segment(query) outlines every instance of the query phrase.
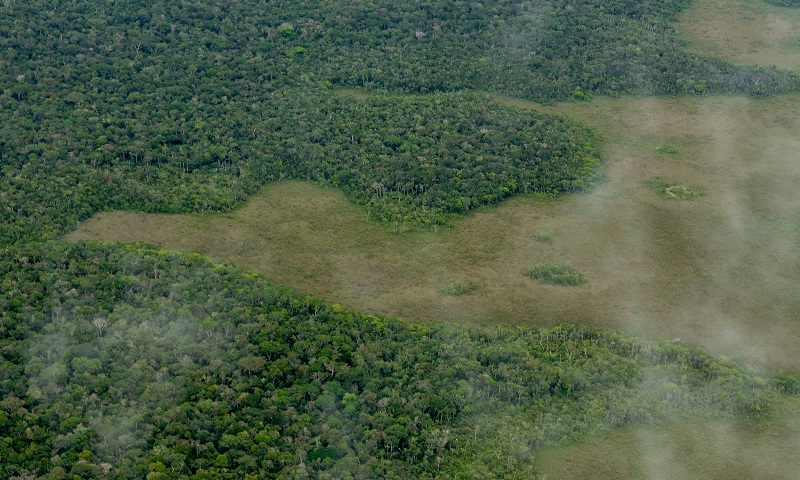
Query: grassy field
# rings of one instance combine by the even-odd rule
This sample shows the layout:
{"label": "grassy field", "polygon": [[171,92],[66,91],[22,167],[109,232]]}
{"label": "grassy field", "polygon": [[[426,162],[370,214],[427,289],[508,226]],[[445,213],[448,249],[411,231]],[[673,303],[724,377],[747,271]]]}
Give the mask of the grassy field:
{"label": "grassy field", "polygon": [[643,479],[650,480],[689,479],[720,480],[763,479],[797,479],[800,471],[800,457],[796,454],[800,446],[800,426],[795,419],[782,418],[760,424],[745,422],[710,422],[700,419],[691,419],[660,427],[628,428],[589,438],[566,447],[546,449],[539,454],[542,473],[547,480]]}
{"label": "grassy field", "polygon": [[690,7],[682,13],[681,20],[676,27],[679,33],[690,42],[693,51],[703,54],[722,58],[738,63],[747,63],[768,66],[774,65],[800,72],[800,9],[776,7],[761,0],[693,0]]}
{"label": "grassy field", "polygon": [[[600,324],[651,337],[672,338],[767,365],[800,368],[800,259],[800,191],[796,187],[800,169],[800,96],[759,100],[736,98],[675,99],[625,98],[559,105],[550,108],[592,127],[601,135],[607,167],[606,181],[590,193],[550,200],[518,198],[458,220],[452,228],[438,231],[396,233],[392,228],[365,219],[364,211],[348,202],[340,192],[296,181],[269,185],[237,212],[223,215],[145,215],[128,212],[105,213],[92,218],[70,235],[70,239],[138,240],[185,251],[196,251],[258,270],[281,282],[363,311],[399,316],[414,321],[457,321],[481,324],[530,322],[548,324],[570,321]],[[576,287],[543,285],[521,274],[538,263],[568,263],[585,276],[587,283]],[[673,201],[642,185],[642,181],[658,176],[704,188],[707,195],[686,201]],[[440,286],[454,282],[472,283],[475,288],[469,295],[442,295]],[[507,98],[507,102],[523,108],[532,105]],[[550,241],[540,242],[543,231]]]}

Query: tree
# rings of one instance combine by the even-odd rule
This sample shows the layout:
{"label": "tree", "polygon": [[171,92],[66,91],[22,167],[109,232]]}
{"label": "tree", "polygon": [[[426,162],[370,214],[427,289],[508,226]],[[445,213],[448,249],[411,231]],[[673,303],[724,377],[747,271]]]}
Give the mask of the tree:
{"label": "tree", "polygon": [[262,371],[267,363],[265,359],[261,357],[253,356],[248,356],[250,357],[245,357],[239,360],[238,365],[242,368],[246,370],[250,374]]}
{"label": "tree", "polygon": [[99,333],[101,337],[108,326],[108,320],[105,318],[100,317],[92,319],[92,324],[98,329]]}

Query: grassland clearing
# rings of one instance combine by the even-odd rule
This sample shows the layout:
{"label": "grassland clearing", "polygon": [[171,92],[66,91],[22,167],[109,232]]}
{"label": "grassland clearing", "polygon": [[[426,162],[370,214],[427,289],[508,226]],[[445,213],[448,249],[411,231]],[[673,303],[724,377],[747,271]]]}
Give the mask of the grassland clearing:
{"label": "grassland clearing", "polygon": [[689,40],[691,50],[702,54],[726,59],[735,63],[746,63],[785,68],[800,72],[800,9],[773,6],[761,0],[693,0],[689,8],[682,12],[676,28],[680,35]]}
{"label": "grassland clearing", "polygon": [[800,468],[800,459],[795,455],[800,445],[799,426],[796,418],[781,418],[758,424],[747,421],[711,421],[692,418],[661,426],[642,428],[625,428],[580,441],[567,447],[547,449],[540,453],[541,469],[548,480],[581,480],[644,479],[653,480],[683,478],[700,478],[712,480],[763,479],[795,479]]}
{"label": "grassland clearing", "polygon": [[[800,192],[796,187],[800,174],[800,95],[758,100],[739,98],[670,99],[638,98],[605,99],[547,107],[594,128],[601,137],[607,170],[606,181],[591,192],[552,200],[523,196],[492,208],[485,208],[456,221],[451,229],[394,233],[391,227],[367,220],[363,210],[348,202],[339,191],[300,182],[272,183],[239,210],[223,215],[145,215],[128,212],[101,213],[80,226],[69,238],[149,242],[166,248],[199,252],[257,270],[277,281],[366,312],[398,316],[414,321],[458,321],[478,324],[555,323],[570,321],[604,325],[651,337],[675,338],[725,354],[775,366],[800,368],[800,260]],[[519,273],[523,268],[555,259],[570,264],[585,275],[587,284],[569,289],[533,283]],[[656,176],[681,179],[706,187],[707,195],[688,202],[675,202],[655,195],[640,182]],[[442,296],[438,287],[462,278],[481,287],[468,295]],[[679,153],[661,154],[657,146],[671,144]],[[552,242],[535,241],[538,233],[546,231]],[[532,104],[507,98],[506,102],[525,108]]]}

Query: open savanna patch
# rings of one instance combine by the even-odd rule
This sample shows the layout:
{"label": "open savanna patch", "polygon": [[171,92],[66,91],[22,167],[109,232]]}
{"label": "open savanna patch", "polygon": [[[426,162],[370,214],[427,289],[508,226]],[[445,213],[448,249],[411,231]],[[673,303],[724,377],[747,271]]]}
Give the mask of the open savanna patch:
{"label": "open savanna patch", "polygon": [[776,66],[800,72],[800,9],[774,6],[762,0],[694,0],[687,9],[682,12],[676,28],[680,35],[689,42],[689,49],[708,56],[718,57],[737,63],[748,63],[766,66]]}
{"label": "open savanna patch", "polygon": [[[800,96],[789,96],[761,100],[727,97],[691,99],[619,98],[547,107],[590,127],[599,135],[606,164],[605,181],[590,192],[557,198],[519,197],[458,219],[449,229],[401,232],[367,218],[365,211],[349,202],[340,191],[301,182],[272,183],[237,211],[213,215],[157,215],[122,212],[99,213],[67,237],[73,240],[143,241],[171,249],[200,252],[262,272],[274,280],[366,312],[403,317],[412,321],[456,321],[481,324],[556,323],[567,321],[604,325],[651,337],[680,338],[687,343],[774,366],[800,367],[800,260],[800,192],[796,187],[800,172]],[[527,268],[548,263],[568,264],[582,274],[587,283],[569,287],[541,284],[522,274]],[[658,176],[689,185],[702,185],[706,194],[688,201],[675,201],[653,193],[641,183]],[[447,295],[441,287],[456,282],[470,285],[469,294]]]}
{"label": "open savanna patch", "polygon": [[800,460],[796,454],[800,445],[797,418],[782,418],[760,423],[745,421],[711,421],[700,417],[657,426],[624,428],[582,440],[566,447],[547,449],[540,453],[541,470],[548,480],[605,480],[699,478],[713,480],[761,479],[795,479],[800,469]]}

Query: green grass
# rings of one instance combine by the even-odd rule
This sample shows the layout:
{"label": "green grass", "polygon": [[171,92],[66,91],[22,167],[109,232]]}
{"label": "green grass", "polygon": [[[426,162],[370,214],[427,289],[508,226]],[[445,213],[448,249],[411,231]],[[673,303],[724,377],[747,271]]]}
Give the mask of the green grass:
{"label": "green grass", "polygon": [[649,188],[665,198],[683,200],[689,200],[706,195],[705,188],[700,186],[689,186],[674,182],[668,181],[661,177],[653,177],[642,182],[642,186]]}
{"label": "green grass", "polygon": [[476,290],[478,287],[475,283],[469,282],[457,281],[452,282],[439,286],[439,291],[442,295],[451,296],[458,296],[468,294]]}
{"label": "green grass", "polygon": [[566,286],[577,286],[586,283],[585,277],[578,271],[569,265],[561,263],[547,263],[537,265],[530,269],[523,272],[524,275],[532,278],[543,284]]}

